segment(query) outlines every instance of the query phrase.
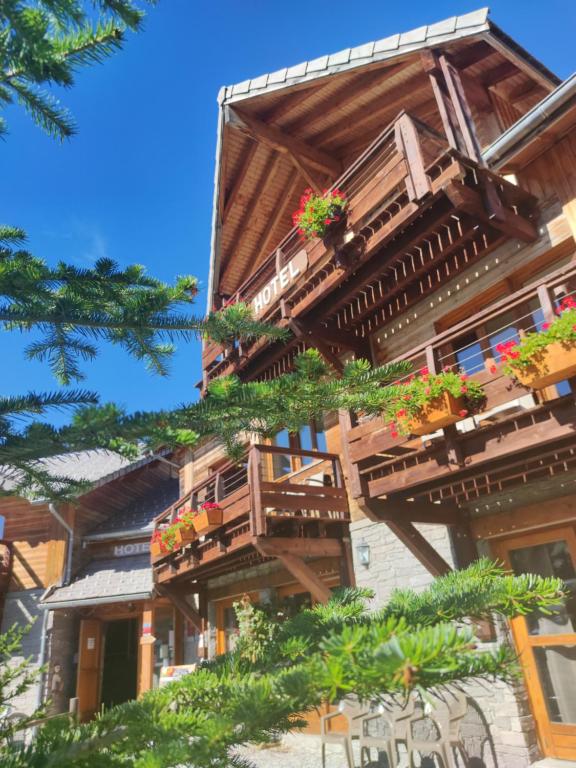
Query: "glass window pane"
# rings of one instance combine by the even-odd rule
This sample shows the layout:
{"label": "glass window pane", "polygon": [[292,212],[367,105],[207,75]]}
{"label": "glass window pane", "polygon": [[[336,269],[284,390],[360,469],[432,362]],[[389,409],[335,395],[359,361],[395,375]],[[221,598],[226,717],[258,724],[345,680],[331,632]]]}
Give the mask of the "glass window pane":
{"label": "glass window pane", "polygon": [[[283,476],[291,471],[291,463],[289,453],[284,454],[272,454],[273,476],[275,479]],[[272,440],[273,445],[284,448],[290,448],[290,437],[287,430],[282,430],[276,434]]]}
{"label": "glass window pane", "polygon": [[529,547],[514,550],[510,552],[510,558],[513,571],[517,574],[526,573],[532,573],[547,577],[551,576],[563,579],[570,591],[570,595],[564,604],[548,615],[535,612],[526,617],[529,634],[534,635],[549,635],[576,632],[576,571],[566,540],[559,540]]}
{"label": "glass window pane", "polygon": [[549,646],[534,648],[534,655],[549,715],[551,722],[576,724],[576,646]]}
{"label": "glass window pane", "polygon": [[458,367],[467,374],[472,374],[484,370],[485,366],[485,361],[481,346],[477,338],[476,333],[471,333],[458,339],[453,346],[455,359]]}

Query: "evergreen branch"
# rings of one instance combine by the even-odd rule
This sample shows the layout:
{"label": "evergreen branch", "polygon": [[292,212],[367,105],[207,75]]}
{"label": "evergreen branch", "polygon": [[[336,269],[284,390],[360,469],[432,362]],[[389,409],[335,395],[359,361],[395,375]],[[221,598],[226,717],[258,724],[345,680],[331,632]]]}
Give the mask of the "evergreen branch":
{"label": "evergreen branch", "polygon": [[37,88],[29,86],[17,77],[10,80],[10,87],[16,92],[19,103],[24,106],[36,123],[52,137],[61,139],[68,138],[76,132],[76,127],[68,111],[60,107],[58,101],[53,97]]}

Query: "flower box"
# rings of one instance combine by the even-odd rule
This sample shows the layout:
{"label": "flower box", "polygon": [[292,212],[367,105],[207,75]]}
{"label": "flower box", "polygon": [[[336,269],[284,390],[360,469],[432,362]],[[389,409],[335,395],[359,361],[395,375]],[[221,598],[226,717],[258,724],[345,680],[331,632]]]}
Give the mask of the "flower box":
{"label": "flower box", "polygon": [[515,378],[524,386],[535,389],[542,389],[570,378],[576,375],[576,345],[558,341],[551,343],[540,350],[532,359],[530,365],[513,367]]}
{"label": "flower box", "polygon": [[417,416],[411,418],[408,426],[411,434],[418,435],[425,435],[460,421],[464,417],[460,414],[464,409],[464,399],[455,397],[449,392],[445,391],[441,396],[432,401],[422,408]]}
{"label": "flower box", "polygon": [[150,550],[151,556],[153,560],[160,558],[164,554],[161,543],[158,541],[152,541],[150,545]]}
{"label": "flower box", "polygon": [[215,505],[204,509],[202,509],[194,516],[193,521],[194,528],[197,534],[203,535],[214,530],[222,525],[223,513],[221,508]]}
{"label": "flower box", "polygon": [[176,529],[175,534],[176,546],[183,546],[192,542],[197,539],[197,532],[192,528],[186,528],[182,526]]}

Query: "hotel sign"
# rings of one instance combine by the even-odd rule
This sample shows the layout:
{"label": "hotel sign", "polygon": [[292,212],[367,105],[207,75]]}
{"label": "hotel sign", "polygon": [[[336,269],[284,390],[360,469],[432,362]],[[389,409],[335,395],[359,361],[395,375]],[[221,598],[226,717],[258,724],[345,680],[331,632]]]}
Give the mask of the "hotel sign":
{"label": "hotel sign", "polygon": [[276,274],[257,294],[252,301],[252,307],[255,317],[260,317],[265,314],[272,305],[281,298],[288,289],[293,285],[300,275],[304,273],[308,265],[308,255],[305,249],[302,249],[284,266],[276,270]]}

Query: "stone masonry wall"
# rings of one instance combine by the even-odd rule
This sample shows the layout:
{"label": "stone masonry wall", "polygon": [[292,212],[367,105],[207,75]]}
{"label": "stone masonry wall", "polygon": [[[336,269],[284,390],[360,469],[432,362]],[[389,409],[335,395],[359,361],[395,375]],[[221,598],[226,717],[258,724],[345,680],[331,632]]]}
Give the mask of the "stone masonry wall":
{"label": "stone masonry wall", "polygon": [[[464,723],[465,744],[470,757],[477,758],[477,768],[524,768],[539,757],[533,721],[528,705],[526,692],[522,683],[511,686],[502,682],[478,681],[463,687],[474,704],[469,710]],[[385,524],[374,523],[368,520],[359,520],[351,524],[351,536],[357,585],[369,587],[375,591],[374,608],[383,606],[395,588],[424,589],[433,578]],[[416,525],[418,529],[450,565],[454,566],[454,555],[448,529],[440,525]],[[370,566],[363,566],[357,562],[356,546],[361,542],[370,545]],[[498,641],[507,640],[507,628],[503,625],[497,628]]]}

